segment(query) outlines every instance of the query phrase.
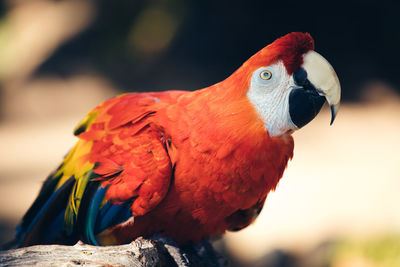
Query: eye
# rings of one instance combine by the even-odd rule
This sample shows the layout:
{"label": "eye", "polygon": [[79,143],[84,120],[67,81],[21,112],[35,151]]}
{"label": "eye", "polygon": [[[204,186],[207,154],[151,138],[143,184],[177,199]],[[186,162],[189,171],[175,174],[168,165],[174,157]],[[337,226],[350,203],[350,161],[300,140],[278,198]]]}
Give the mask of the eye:
{"label": "eye", "polygon": [[270,71],[266,70],[265,70],[261,72],[260,75],[261,79],[266,80],[267,80],[271,79],[272,75],[272,73]]}

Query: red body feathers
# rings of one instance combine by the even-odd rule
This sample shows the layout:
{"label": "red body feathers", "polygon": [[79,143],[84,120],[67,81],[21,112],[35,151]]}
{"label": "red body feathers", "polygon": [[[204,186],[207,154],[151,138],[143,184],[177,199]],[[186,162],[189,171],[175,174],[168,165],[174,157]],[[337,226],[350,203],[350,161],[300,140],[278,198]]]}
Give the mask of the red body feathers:
{"label": "red body feathers", "polygon": [[308,34],[293,33],[279,39],[253,56],[226,80],[207,88],[192,92],[176,91],[157,93],[136,93],[123,95],[106,101],[93,110],[78,128],[79,142],[66,158],[60,168],[50,179],[59,179],[53,192],[72,176],[76,180],[65,215],[65,220],[74,225],[82,208],[80,204],[88,193],[85,187],[94,182],[99,181],[103,189],[108,189],[100,207],[108,203],[114,206],[128,202],[133,219],[113,224],[95,235],[99,244],[117,244],[129,242],[139,236],[147,237],[159,233],[169,236],[179,243],[198,242],[203,238],[220,234],[227,230],[239,229],[248,225],[262,206],[269,192],[276,187],[293,152],[293,138],[288,134],[278,137],[270,137],[262,119],[246,96],[252,72],[261,66],[267,66],[279,60],[283,61],[289,75],[302,65],[302,55],[313,48],[313,40]]}
{"label": "red body feathers", "polygon": [[[197,242],[205,237],[223,233],[228,228],[244,227],[230,220],[229,216],[240,210],[248,210],[263,203],[269,191],[275,188],[293,151],[293,141],[291,137],[271,139],[250,103],[239,94],[230,97],[224,94],[230,90],[222,83],[209,88],[195,92],[174,92],[147,94],[131,94],[109,101],[114,103],[106,113],[128,118],[129,123],[125,123],[114,130],[109,125],[113,120],[102,122],[101,127],[95,123],[79,137],[92,136],[98,137],[89,155],[89,160],[99,164],[93,171],[102,176],[103,186],[110,185],[105,197],[112,202],[128,201],[133,198],[132,213],[135,218],[133,222],[108,229],[103,235],[113,235],[118,243],[128,242],[141,235],[148,236],[155,233],[161,232],[181,243],[191,241]],[[136,107],[129,115],[123,106],[125,101]],[[94,133],[99,127],[104,135]],[[106,102],[103,109],[110,104]]]}

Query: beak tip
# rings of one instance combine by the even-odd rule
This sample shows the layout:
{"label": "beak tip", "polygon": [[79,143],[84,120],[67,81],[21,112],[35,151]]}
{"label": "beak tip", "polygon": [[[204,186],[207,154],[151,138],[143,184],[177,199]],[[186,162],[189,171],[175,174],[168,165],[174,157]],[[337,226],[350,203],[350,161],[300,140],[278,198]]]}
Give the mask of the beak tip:
{"label": "beak tip", "polygon": [[338,105],[332,105],[330,106],[331,112],[331,120],[330,125],[332,125],[335,119],[338,112]]}

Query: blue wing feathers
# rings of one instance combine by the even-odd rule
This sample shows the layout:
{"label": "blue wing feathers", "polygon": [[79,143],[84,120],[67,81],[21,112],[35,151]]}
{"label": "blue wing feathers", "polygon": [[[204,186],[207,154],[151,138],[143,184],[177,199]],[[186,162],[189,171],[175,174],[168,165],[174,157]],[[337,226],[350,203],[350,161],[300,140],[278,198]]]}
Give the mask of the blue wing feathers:
{"label": "blue wing feathers", "polygon": [[37,213],[25,228],[22,223],[20,228],[19,226],[17,237],[18,241],[18,246],[27,246],[32,245],[39,244],[43,243],[43,237],[48,230],[48,227],[53,223],[54,219],[58,217],[61,211],[65,209],[71,191],[75,181],[74,177],[70,177],[67,181],[52,194],[42,207],[38,213]]}
{"label": "blue wing feathers", "polygon": [[116,225],[129,219],[132,215],[130,210],[129,203],[126,203],[118,205],[114,205],[108,202],[100,209],[98,218],[96,222],[95,229],[95,233],[96,235],[100,233],[110,226]]}
{"label": "blue wing feathers", "polygon": [[96,235],[110,227],[117,225],[133,217],[130,210],[131,202],[127,202],[122,204],[113,204],[108,201],[101,207],[108,187],[102,187],[99,181],[92,180],[87,184],[79,209],[77,219],[73,226],[73,231],[67,234],[65,226],[64,216],[68,201],[74,185],[76,181],[74,177],[70,177],[65,183],[51,194],[45,192],[48,196],[45,202],[43,198],[35,204],[28,217],[25,215],[24,219],[18,227],[16,238],[18,247],[39,244],[52,244],[56,243],[63,244],[73,244],[81,238],[84,242],[95,245],[100,245],[96,239]]}
{"label": "blue wing feathers", "polygon": [[86,220],[84,235],[85,242],[95,245],[100,245],[97,241],[95,236],[103,231],[108,228],[118,224],[127,220],[132,216],[128,203],[121,204],[115,205],[108,202],[102,207],[100,208],[101,204],[103,200],[108,187],[103,187],[99,186],[95,194],[94,195],[88,210]]}
{"label": "blue wing feathers", "polygon": [[100,186],[99,186],[89,206],[89,208],[86,221],[84,234],[85,240],[94,245],[99,245],[96,239],[95,238],[94,229],[98,213],[99,213],[100,206],[102,202],[108,187],[104,188]]}

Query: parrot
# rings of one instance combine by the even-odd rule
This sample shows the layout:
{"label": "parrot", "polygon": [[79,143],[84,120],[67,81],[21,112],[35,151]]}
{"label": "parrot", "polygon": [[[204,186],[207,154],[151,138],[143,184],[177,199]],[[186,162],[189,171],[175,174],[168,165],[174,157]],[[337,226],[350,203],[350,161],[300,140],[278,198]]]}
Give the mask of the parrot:
{"label": "parrot", "polygon": [[198,243],[205,239],[220,236],[227,231],[237,231],[250,225],[260,213],[269,192],[275,190],[293,154],[294,146],[293,133],[307,124],[317,116],[325,102],[330,106],[332,124],[339,110],[341,89],[337,74],[330,63],[314,49],[314,41],[309,33],[293,32],[277,39],[253,55],[226,79],[208,87],[193,91],[178,90],[158,92],[126,93],[107,100],[90,111],[74,130],[77,141],[56,170],[45,180],[37,197],[17,227],[15,240],[18,247],[42,244],[55,244],[72,245],[80,240],[88,244],[105,246],[129,243],[141,236],[147,238],[157,234],[168,237],[178,244]]}

